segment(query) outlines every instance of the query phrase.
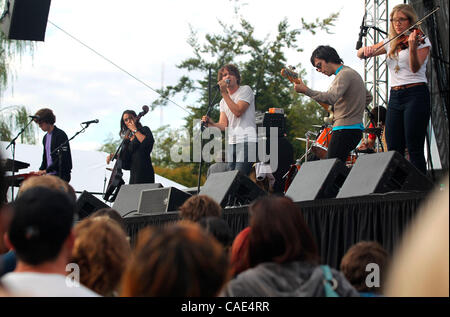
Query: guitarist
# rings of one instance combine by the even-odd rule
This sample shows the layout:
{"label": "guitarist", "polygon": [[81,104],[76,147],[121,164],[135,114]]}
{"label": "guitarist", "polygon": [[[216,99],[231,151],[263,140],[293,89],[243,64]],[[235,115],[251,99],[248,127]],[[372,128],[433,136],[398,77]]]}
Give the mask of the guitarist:
{"label": "guitarist", "polygon": [[321,103],[334,105],[334,117],[331,141],[328,147],[327,158],[338,158],[345,163],[347,158],[351,151],[355,149],[362,137],[362,132],[364,128],[362,121],[365,107],[372,101],[372,95],[365,87],[364,81],[356,71],[349,67],[344,65],[342,60],[337,53],[335,49],[329,46],[319,46],[313,52],[310,60],[317,71],[322,73],[327,76],[336,76],[327,92],[316,91],[309,88],[300,80],[295,85],[295,91],[306,95]]}
{"label": "guitarist", "polygon": [[[120,123],[120,134],[121,138],[125,138],[120,154],[120,158],[122,161],[122,167],[127,170],[130,170],[130,177],[129,184],[154,183],[155,177],[150,155],[153,148],[154,140],[151,130],[146,126],[142,126],[140,122],[137,119],[136,111],[131,110],[127,110],[123,112]],[[107,163],[108,165],[113,155],[109,155],[107,158]]]}

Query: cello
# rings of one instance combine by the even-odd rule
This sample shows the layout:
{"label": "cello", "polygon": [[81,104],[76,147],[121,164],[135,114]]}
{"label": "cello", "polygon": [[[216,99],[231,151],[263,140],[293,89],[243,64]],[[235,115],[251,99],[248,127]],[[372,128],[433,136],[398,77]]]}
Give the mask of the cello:
{"label": "cello", "polygon": [[[124,136],[121,143],[111,159],[111,161],[116,160],[115,164],[112,171],[108,184],[107,188],[104,194],[103,199],[108,202],[114,202],[119,191],[121,186],[125,183],[123,179],[122,165],[122,160],[120,157],[120,155],[124,141],[128,138],[131,131],[129,129]],[[139,122],[140,118],[149,112],[149,106],[144,105],[141,112],[136,116],[136,122]]]}

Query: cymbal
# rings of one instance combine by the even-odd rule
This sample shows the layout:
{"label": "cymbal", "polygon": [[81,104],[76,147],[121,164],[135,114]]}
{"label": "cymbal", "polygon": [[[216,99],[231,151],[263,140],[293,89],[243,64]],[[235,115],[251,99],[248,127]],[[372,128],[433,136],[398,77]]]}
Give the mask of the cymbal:
{"label": "cymbal", "polygon": [[305,142],[307,142],[307,139],[303,138],[296,137],[298,138],[295,139]]}
{"label": "cymbal", "polygon": [[380,128],[365,128],[363,131],[363,132],[373,134],[381,135],[382,129]]}
{"label": "cymbal", "polygon": [[312,127],[321,128],[324,126],[322,125],[314,125],[313,123]]}

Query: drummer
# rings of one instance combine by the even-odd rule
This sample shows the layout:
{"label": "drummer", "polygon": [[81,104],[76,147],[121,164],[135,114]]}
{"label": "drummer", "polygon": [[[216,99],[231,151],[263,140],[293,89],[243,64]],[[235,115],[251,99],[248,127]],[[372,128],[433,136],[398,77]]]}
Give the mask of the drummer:
{"label": "drummer", "polygon": [[[371,120],[369,127],[369,129],[375,128],[374,124],[381,130],[382,151],[387,151],[387,147],[384,136],[385,126],[386,108],[382,106],[377,106],[372,109],[369,116]],[[363,138],[360,145],[357,147],[358,152],[365,153],[372,153],[381,151],[381,147],[379,151],[375,148],[375,142],[377,137],[375,133],[369,133],[367,139]]]}
{"label": "drummer", "polygon": [[327,153],[327,158],[338,158],[345,163],[350,152],[356,148],[362,137],[362,132],[364,128],[362,121],[365,107],[372,101],[372,96],[365,86],[364,82],[359,73],[344,64],[334,48],[327,46],[319,46],[313,52],[310,60],[316,70],[329,77],[334,75],[335,77],[327,92],[316,91],[309,88],[300,80],[300,84],[295,84],[295,91],[306,95],[318,102],[333,105],[334,109],[334,118],[332,134]]}

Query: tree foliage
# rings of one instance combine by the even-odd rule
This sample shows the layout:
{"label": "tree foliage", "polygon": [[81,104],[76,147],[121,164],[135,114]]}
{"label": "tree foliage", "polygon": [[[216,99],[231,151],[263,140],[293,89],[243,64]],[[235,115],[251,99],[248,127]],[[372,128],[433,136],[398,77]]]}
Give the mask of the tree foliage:
{"label": "tree foliage", "polygon": [[25,128],[19,137],[18,142],[25,144],[36,144],[37,140],[38,129],[36,125],[33,123],[25,127],[29,122],[29,118],[30,114],[25,106],[13,106],[0,109],[0,141],[9,141],[19,133],[23,128]]}

